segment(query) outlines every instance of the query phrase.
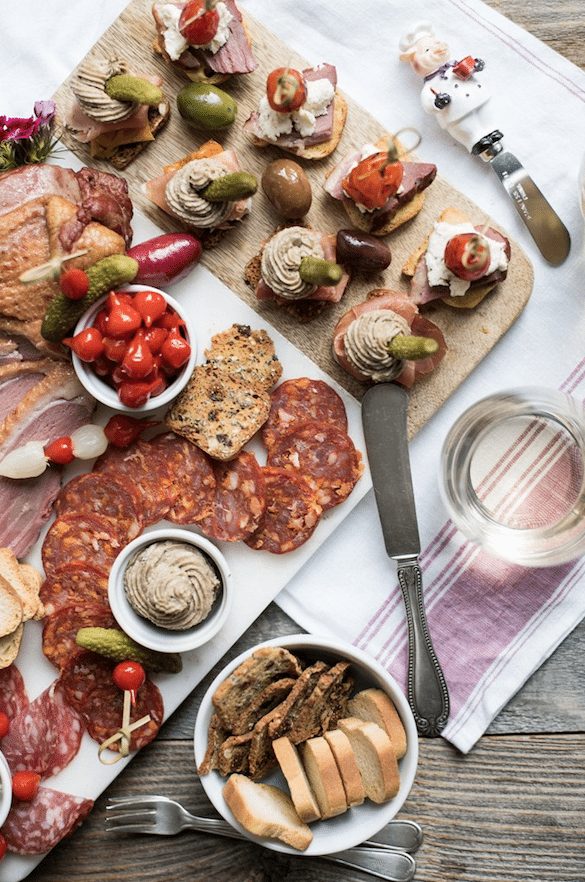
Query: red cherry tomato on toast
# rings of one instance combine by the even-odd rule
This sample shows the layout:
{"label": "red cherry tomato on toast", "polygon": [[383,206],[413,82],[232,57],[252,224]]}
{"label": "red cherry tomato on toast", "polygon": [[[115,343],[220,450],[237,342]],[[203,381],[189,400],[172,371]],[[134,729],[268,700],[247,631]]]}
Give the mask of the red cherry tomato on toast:
{"label": "red cherry tomato on toast", "polygon": [[183,9],[179,22],[179,30],[190,45],[199,46],[208,45],[216,34],[219,26],[219,15],[212,0],[190,0]]}
{"label": "red cherry tomato on toast", "polygon": [[12,779],[12,790],[14,799],[27,802],[32,801],[38,792],[41,776],[35,772],[29,771],[20,771],[13,774]]}
{"label": "red cherry tomato on toast", "polygon": [[292,68],[277,68],[270,73],[267,79],[266,90],[268,101],[272,109],[279,112],[292,112],[298,110],[306,100],[306,87],[302,72]]}
{"label": "red cherry tomato on toast", "polygon": [[401,162],[391,160],[387,152],[379,152],[363,159],[355,166],[343,180],[343,189],[350,198],[371,210],[383,207],[389,198],[395,195],[402,181],[404,170]]}

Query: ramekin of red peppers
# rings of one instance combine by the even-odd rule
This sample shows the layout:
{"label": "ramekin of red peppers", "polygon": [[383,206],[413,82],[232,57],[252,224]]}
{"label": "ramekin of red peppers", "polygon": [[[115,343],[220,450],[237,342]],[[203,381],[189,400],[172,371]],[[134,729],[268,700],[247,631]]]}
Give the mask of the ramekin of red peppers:
{"label": "ramekin of red peppers", "polygon": [[80,320],[73,335],[62,342],[72,350],[74,367],[80,381],[93,397],[112,408],[127,412],[146,412],[167,404],[184,388],[192,373],[196,357],[196,345],[194,332],[180,304],[173,298],[158,289],[142,285],[130,285],[119,291],[112,291],[95,303]]}

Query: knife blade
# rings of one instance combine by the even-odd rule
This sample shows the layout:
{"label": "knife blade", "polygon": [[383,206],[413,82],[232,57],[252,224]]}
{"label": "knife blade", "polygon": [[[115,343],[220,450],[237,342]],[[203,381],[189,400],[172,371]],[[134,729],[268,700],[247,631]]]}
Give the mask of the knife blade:
{"label": "knife blade", "polygon": [[371,474],[386,550],[389,557],[396,561],[398,577],[405,605],[409,640],[408,681],[408,699],[420,734],[426,737],[437,737],[446,725],[449,714],[449,695],[444,675],[433,646],[425,614],[422,587],[422,575],[418,562],[420,542],[411,474],[407,435],[408,394],[404,388],[392,383],[381,383],[369,388],[362,401],[362,418]]}
{"label": "knife blade", "polygon": [[568,230],[541,191],[516,156],[504,149],[501,141],[491,145],[479,155],[484,161],[489,162],[511,199],[516,209],[541,253],[554,267],[564,262],[570,252],[571,242]]}

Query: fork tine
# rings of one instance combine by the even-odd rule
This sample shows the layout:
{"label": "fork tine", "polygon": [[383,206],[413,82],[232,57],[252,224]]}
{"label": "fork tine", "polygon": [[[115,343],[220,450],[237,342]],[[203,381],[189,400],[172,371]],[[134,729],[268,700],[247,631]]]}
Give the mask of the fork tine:
{"label": "fork tine", "polygon": [[135,804],[148,802],[147,803],[171,802],[172,801],[165,797],[154,796],[150,795],[135,795],[137,796],[113,797],[109,797],[109,801],[111,805]]}
{"label": "fork tine", "polygon": [[122,823],[126,822],[131,823],[155,824],[157,819],[156,817],[156,813],[150,812],[119,812],[115,813],[106,813],[106,822],[117,823]]}
{"label": "fork tine", "polygon": [[155,804],[147,802],[135,801],[137,802],[119,803],[108,803],[106,807],[106,811],[117,812],[122,812],[145,811],[156,813],[157,807]]}
{"label": "fork tine", "polygon": [[109,825],[106,822],[106,831],[109,833],[155,833],[155,825],[133,824]]}

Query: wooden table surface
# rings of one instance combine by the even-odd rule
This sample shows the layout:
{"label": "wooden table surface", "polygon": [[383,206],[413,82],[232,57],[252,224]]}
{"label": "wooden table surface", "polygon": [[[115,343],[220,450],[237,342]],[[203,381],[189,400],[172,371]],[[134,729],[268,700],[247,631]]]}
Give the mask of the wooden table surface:
{"label": "wooden table surface", "polygon": [[[419,767],[413,790],[400,815],[422,824],[426,841],[417,855],[416,882],[585,882],[585,622],[579,626],[506,707],[467,758],[441,740],[421,742]],[[69,840],[57,847],[29,878],[33,882],[116,882],[204,882],[365,882],[372,877],[320,861],[285,857],[250,844],[190,833],[172,839],[136,837],[113,840],[104,833],[106,797],[142,793],[159,793],[174,797],[197,814],[213,814],[193,769],[192,746],[193,725],[201,697],[217,671],[212,672],[163,728],[157,740],[139,756],[98,801],[87,823]],[[491,6],[514,20],[585,69],[585,0],[489,0]],[[298,632],[299,628],[273,604],[237,643],[223,663],[263,639]]]}

